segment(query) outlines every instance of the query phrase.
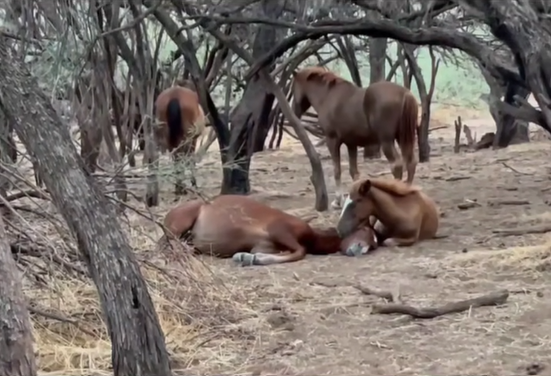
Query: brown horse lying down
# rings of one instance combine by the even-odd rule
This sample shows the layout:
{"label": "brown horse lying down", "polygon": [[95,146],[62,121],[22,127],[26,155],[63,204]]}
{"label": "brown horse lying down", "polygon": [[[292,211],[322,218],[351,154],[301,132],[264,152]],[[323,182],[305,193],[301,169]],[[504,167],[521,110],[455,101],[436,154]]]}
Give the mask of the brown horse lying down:
{"label": "brown horse lying down", "polygon": [[379,246],[384,243],[388,245],[409,246],[421,240],[434,238],[439,227],[439,215],[436,203],[417,187],[395,179],[378,179],[364,179],[353,183],[343,209],[337,226],[337,230],[341,237],[345,237],[354,232],[359,226],[367,224],[373,225],[373,217],[377,222],[374,227]]}
{"label": "brown horse lying down", "polygon": [[235,195],[222,195],[207,203],[201,200],[195,200],[179,205],[168,212],[163,222],[169,235],[178,238],[190,232],[193,245],[200,254],[211,254],[223,258],[233,257],[234,262],[243,265],[266,265],[298,261],[305,258],[306,254],[326,255],[342,251],[347,254],[354,255],[363,254],[376,247],[376,241],[372,229],[364,229],[355,232],[351,231],[349,237],[342,242],[335,228],[323,230],[315,229],[303,220],[254,200],[248,197]]}

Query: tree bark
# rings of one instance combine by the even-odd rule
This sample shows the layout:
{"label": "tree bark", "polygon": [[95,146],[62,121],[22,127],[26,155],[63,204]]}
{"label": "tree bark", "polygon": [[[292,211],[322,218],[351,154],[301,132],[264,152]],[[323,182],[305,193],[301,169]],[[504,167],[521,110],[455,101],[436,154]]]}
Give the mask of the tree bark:
{"label": "tree bark", "polygon": [[[369,52],[370,74],[370,84],[380,81],[385,80],[386,62],[387,38],[370,38],[369,43]],[[374,145],[364,148],[364,160],[377,159],[381,157],[380,145]]]}
{"label": "tree bark", "polygon": [[478,64],[482,74],[486,81],[490,89],[490,94],[483,100],[488,104],[490,112],[496,124],[496,131],[493,144],[493,148],[500,148],[509,146],[511,144],[529,142],[529,133],[528,122],[520,119],[516,119],[512,116],[500,111],[498,104],[504,96],[504,102],[514,106],[514,96],[519,96],[526,99],[531,94],[528,90],[512,83],[507,84],[502,80],[491,75],[489,71],[482,65]]}
{"label": "tree bark", "polygon": [[32,328],[30,319],[22,289],[22,283],[17,266],[12,256],[10,246],[5,233],[3,220],[0,214],[0,331],[1,335],[0,344],[0,375],[11,376],[33,376],[37,374],[37,369],[33,346]]}
{"label": "tree bark", "polygon": [[[231,169],[230,173],[224,176],[221,192],[223,194],[248,194],[250,190],[249,169],[254,145],[260,141],[253,139],[253,133],[264,137],[261,142],[264,143],[269,127],[268,117],[273,101],[273,96],[264,86],[263,80],[255,76],[247,82],[245,91],[240,102],[231,115],[231,132],[228,159]],[[274,26],[262,24],[258,26],[258,30],[253,43],[252,57],[256,60],[268,53],[272,47],[278,43],[278,30]],[[283,8],[280,0],[263,0],[260,4],[262,16],[271,19],[277,19],[281,16]],[[274,61],[266,69],[270,71]]]}
{"label": "tree bark", "polygon": [[171,372],[164,337],[150,296],[136,260],[117,220],[114,207],[102,193],[97,183],[84,172],[85,166],[70,138],[69,129],[59,117],[22,61],[13,57],[4,39],[0,37],[0,94],[0,108],[14,125],[15,130],[28,151],[36,160],[39,171],[48,190],[75,237],[97,288],[108,331],[112,342],[112,356],[114,376],[170,376]]}

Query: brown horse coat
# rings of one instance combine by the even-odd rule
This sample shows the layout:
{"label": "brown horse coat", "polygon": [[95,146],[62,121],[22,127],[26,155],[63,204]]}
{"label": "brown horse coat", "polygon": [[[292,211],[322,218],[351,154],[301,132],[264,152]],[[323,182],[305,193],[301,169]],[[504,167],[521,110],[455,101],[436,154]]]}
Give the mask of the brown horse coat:
{"label": "brown horse coat", "polygon": [[[173,157],[176,167],[176,187],[175,191],[176,195],[180,195],[185,192],[182,182],[180,166],[184,161],[184,157],[189,157],[195,153],[196,144],[198,139],[204,131],[206,124],[206,118],[199,101],[197,93],[190,89],[176,86],[163,90],[156,99],[155,106],[156,116],[161,122],[157,135],[161,145],[161,149],[173,152]],[[192,175],[191,182],[193,186],[196,186],[195,173],[195,160],[191,158],[191,163]]]}
{"label": "brown horse coat", "polygon": [[349,196],[345,202],[337,227],[339,234],[343,237],[353,233],[361,225],[366,225],[373,217],[378,221],[375,228],[379,246],[387,239],[386,245],[410,246],[420,240],[435,238],[439,223],[439,216],[438,209],[434,201],[423,192],[420,188],[395,179],[378,179],[365,179],[354,182],[350,189]]}
{"label": "brown horse coat", "polygon": [[[415,142],[418,129],[418,102],[410,90],[394,83],[386,81],[379,81],[366,88],[361,88],[322,67],[307,67],[295,73],[292,87],[293,97],[292,108],[299,119],[312,106],[318,114],[319,124],[325,134],[327,146],[333,163],[334,177],[336,187],[335,200],[331,203],[334,208],[341,207],[342,201],[344,195],[341,188],[341,164],[340,147],[344,143],[348,150],[350,175],[355,182],[360,177],[357,164],[357,147],[380,144],[384,154],[392,166],[392,172],[395,178],[402,180],[404,161],[407,168],[408,182],[413,182],[417,163],[415,152]],[[393,144],[398,141],[402,156],[401,157]]]}
{"label": "brown horse coat", "polygon": [[308,254],[324,255],[339,252],[342,246],[343,252],[350,255],[359,255],[377,247],[372,230],[355,232],[341,244],[341,240],[335,229],[319,230],[313,228],[305,221],[277,209],[272,208],[249,197],[236,195],[222,195],[207,203],[197,199],[177,206],[167,213],[164,222],[168,235],[172,239],[181,237],[190,232],[193,245],[200,254],[211,254],[224,258],[232,257],[235,262],[242,265],[265,265],[298,261],[302,259]]}

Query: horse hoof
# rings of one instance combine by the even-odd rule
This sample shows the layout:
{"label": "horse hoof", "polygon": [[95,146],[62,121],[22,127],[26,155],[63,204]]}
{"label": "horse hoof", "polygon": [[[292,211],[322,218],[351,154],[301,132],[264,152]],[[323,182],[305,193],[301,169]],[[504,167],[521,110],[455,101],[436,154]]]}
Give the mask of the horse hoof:
{"label": "horse hoof", "polygon": [[256,256],[254,254],[242,252],[240,252],[233,255],[232,260],[236,263],[242,266],[250,266],[255,265]]}
{"label": "horse hoof", "polygon": [[341,205],[340,201],[336,200],[335,200],[331,202],[331,207],[335,210],[341,209],[342,208]]}
{"label": "horse hoof", "polygon": [[349,246],[346,250],[345,254],[350,257],[357,257],[365,254],[368,253],[369,249],[367,246],[362,246],[362,244],[358,243]]}

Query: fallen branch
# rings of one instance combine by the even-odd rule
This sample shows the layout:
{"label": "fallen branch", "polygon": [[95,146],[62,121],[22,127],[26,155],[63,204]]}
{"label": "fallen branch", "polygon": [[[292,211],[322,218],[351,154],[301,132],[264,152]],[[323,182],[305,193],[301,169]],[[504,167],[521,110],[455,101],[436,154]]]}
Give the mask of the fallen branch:
{"label": "fallen branch", "polygon": [[401,314],[408,315],[414,318],[429,319],[453,313],[460,313],[475,308],[485,306],[492,306],[504,304],[508,300],[509,292],[506,290],[501,290],[474,298],[456,302],[452,302],[436,308],[418,308],[406,305],[393,303],[381,305],[373,305],[371,314]]}
{"label": "fallen branch", "polygon": [[28,305],[28,309],[31,315],[36,315],[41,316],[45,318],[61,322],[70,324],[74,326],[79,330],[92,337],[96,337],[97,335],[91,331],[85,328],[83,328],[77,320],[72,318],[69,318],[60,314],[53,313],[45,311],[34,306]]}
{"label": "fallen branch", "polygon": [[32,190],[26,190],[28,191],[23,191],[19,192],[9,195],[6,197],[6,201],[10,202],[21,198],[29,197],[41,199],[45,200],[49,200],[50,199],[48,195],[40,191]]}
{"label": "fallen branch", "polygon": [[456,176],[452,176],[445,179],[445,181],[452,182],[454,181],[467,180],[472,178],[469,176],[464,176],[458,175]]}
{"label": "fallen branch", "polygon": [[516,173],[523,175],[534,175],[533,173],[525,172],[519,170],[515,168],[504,162],[502,162],[502,165],[507,168],[511,170]]}
{"label": "fallen branch", "polygon": [[465,210],[482,206],[475,200],[465,199],[464,202],[457,205],[458,209],[463,210]]}
{"label": "fallen branch", "polygon": [[446,129],[449,127],[446,125],[442,125],[444,126],[437,126],[428,130],[428,133],[432,133],[430,132],[438,130],[442,129]]}
{"label": "fallen branch", "polygon": [[461,210],[466,210],[481,206],[479,203],[471,201],[472,202],[467,201],[463,203],[457,205],[457,208]]}
{"label": "fallen branch", "polygon": [[539,226],[529,227],[525,228],[509,229],[497,229],[492,231],[493,234],[498,234],[504,236],[520,236],[530,234],[542,234],[546,233],[551,232],[551,225],[541,225]]}
{"label": "fallen branch", "polygon": [[394,293],[389,291],[381,290],[364,286],[358,284],[353,286],[355,289],[359,290],[362,294],[375,296],[386,300],[390,302],[399,303],[401,302],[401,299],[399,289],[397,289]]}
{"label": "fallen branch", "polygon": [[488,201],[488,205],[491,206],[508,206],[525,205],[529,205],[531,201],[525,200],[518,200],[512,199],[514,200],[496,200]]}

